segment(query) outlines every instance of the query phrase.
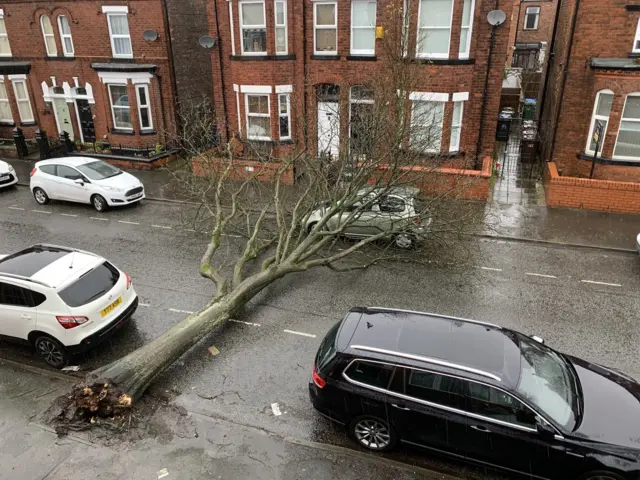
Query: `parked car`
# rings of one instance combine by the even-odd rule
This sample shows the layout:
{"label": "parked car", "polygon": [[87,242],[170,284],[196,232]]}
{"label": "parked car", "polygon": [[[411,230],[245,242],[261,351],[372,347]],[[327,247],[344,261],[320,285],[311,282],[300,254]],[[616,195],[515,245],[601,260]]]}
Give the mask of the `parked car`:
{"label": "parked car", "polygon": [[47,204],[51,200],[60,200],[90,204],[99,212],[105,211],[110,207],[121,206],[141,201],[145,196],[143,184],[135,177],[107,163],[93,158],[79,157],[65,157],[37,162],[31,173],[30,188],[37,203],[42,205]]}
{"label": "parked car", "polygon": [[640,234],[638,234],[636,238],[636,247],[639,253],[640,253]]}
{"label": "parked car", "polygon": [[619,480],[640,478],[640,384],[621,372],[555,351],[539,339],[488,323],[427,313],[379,308],[354,308],[327,333],[318,350],[309,386],[310,397],[314,407],[327,418],[344,425],[361,447],[376,451],[385,451],[402,442],[531,478],[574,480]]}
{"label": "parked car", "polygon": [[0,160],[0,188],[8,187],[14,185],[18,182],[18,177],[13,166],[8,163],[4,161]]}
{"label": "parked car", "polygon": [[[433,219],[423,220],[420,215],[417,205],[417,198],[420,192],[419,188],[409,187],[393,187],[387,190],[378,188],[361,190],[357,193],[357,197],[362,199],[329,219],[325,227],[333,231],[348,222],[344,232],[344,237],[355,238],[365,238],[379,234],[384,231],[389,231],[396,245],[401,248],[412,248],[425,234]],[[307,230],[311,231],[325,215],[331,204],[326,204],[314,211],[309,217],[306,223]],[[359,212],[351,218],[354,211]]]}
{"label": "parked car", "polygon": [[56,368],[64,368],[73,354],[80,353],[97,345],[108,338],[130,319],[138,306],[138,299],[130,277],[105,259],[95,254],[71,248],[41,244],[30,247],[16,253],[0,258],[0,337],[33,345],[38,354],[50,365]]}

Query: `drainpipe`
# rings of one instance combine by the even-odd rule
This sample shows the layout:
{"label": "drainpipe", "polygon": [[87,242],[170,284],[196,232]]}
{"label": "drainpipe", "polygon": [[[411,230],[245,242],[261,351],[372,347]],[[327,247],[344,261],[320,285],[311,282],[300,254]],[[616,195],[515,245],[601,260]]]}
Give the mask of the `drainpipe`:
{"label": "drainpipe", "polygon": [[308,70],[307,53],[306,19],[307,10],[306,6],[307,0],[302,0],[302,30],[303,58],[302,57],[304,74],[303,83],[303,90],[302,94],[303,102],[303,124],[304,148],[308,155],[308,124],[309,120],[307,114],[307,104],[308,100],[307,95]]}
{"label": "drainpipe", "polygon": [[[175,105],[178,94],[177,88],[176,75],[174,65],[174,59],[170,27],[168,9],[168,0],[163,0],[163,7],[164,27],[167,40],[167,44],[169,59],[169,63],[170,79],[173,92],[174,108],[174,119],[176,127],[176,131],[180,132],[180,120]],[[165,100],[161,98],[163,105]]]}
{"label": "drainpipe", "polygon": [[580,0],[576,0],[576,6],[572,20],[570,39],[567,55],[563,71],[564,74],[560,93],[560,101],[555,118],[551,148],[549,159],[552,161],[556,143],[558,124],[564,98],[564,94],[567,80],[572,49],[574,42],[574,36],[576,28],[579,8],[580,8]]}
{"label": "drainpipe", "polygon": [[[216,31],[216,36],[218,39],[218,55],[220,74],[220,84],[222,92],[222,100],[223,116],[225,136],[227,142],[230,141],[228,121],[227,111],[226,96],[226,91],[224,79],[222,57],[221,39],[219,29],[219,21],[218,4],[218,0],[213,1],[214,6],[214,10],[216,19],[215,23]],[[215,89],[212,90],[215,92]],[[215,99],[215,93],[214,96]]]}
{"label": "drainpipe", "polygon": [[548,84],[552,67],[554,63],[555,55],[555,43],[557,36],[557,30],[559,21],[560,7],[562,3],[562,0],[558,0],[556,10],[553,30],[550,44],[544,83],[542,93],[538,118],[539,122],[541,123],[543,119],[543,114],[545,109],[545,105],[547,94]]}
{"label": "drainpipe", "polygon": [[160,98],[161,114],[162,118],[163,130],[165,130],[162,133],[163,141],[166,147],[167,141],[167,129],[165,113],[165,105],[163,99],[163,95],[162,78],[159,74],[153,73],[157,80]]}
{"label": "drainpipe", "polygon": [[523,0],[521,0],[518,9],[518,13],[516,29],[514,41],[514,45],[518,44],[517,43],[519,30],[520,24],[521,13]]}

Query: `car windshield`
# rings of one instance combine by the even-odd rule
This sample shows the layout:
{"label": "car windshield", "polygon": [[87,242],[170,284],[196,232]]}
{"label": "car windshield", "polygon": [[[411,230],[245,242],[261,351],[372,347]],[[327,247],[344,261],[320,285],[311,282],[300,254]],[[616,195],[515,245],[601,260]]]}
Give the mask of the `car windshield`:
{"label": "car windshield", "polygon": [[516,390],[542,413],[564,428],[571,431],[575,427],[578,416],[578,397],[576,381],[572,368],[561,355],[545,347],[536,341],[524,336],[519,336],[521,355],[522,353],[520,379]]}
{"label": "car windshield", "polygon": [[100,180],[112,177],[120,174],[123,172],[121,170],[109,164],[102,161],[97,161],[77,166],[76,168],[87,177],[92,180]]}
{"label": "car windshield", "polygon": [[316,361],[318,371],[322,371],[324,367],[328,364],[335,354],[336,350],[335,342],[336,338],[341,322],[339,322],[332,327],[326,335],[322,342],[320,346],[317,354]]}

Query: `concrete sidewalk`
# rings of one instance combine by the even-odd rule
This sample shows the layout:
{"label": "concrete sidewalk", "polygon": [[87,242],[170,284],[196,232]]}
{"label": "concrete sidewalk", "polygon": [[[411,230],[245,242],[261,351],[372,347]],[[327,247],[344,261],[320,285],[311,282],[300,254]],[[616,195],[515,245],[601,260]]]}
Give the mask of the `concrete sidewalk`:
{"label": "concrete sidewalk", "polygon": [[[487,214],[486,224],[478,228],[477,234],[491,236],[563,244],[592,246],[602,248],[635,250],[635,239],[640,230],[640,215],[620,214],[568,209],[549,208],[531,203],[521,203],[511,204],[495,201],[485,204],[478,204],[478,208]],[[187,197],[182,194],[168,171],[142,171],[136,170],[130,172],[140,179],[145,185],[147,197],[151,199],[175,201],[188,201]],[[33,167],[34,162],[21,160],[8,160],[16,169],[21,184],[28,185],[29,174]]]}
{"label": "concrete sidewalk", "polygon": [[344,480],[370,478],[385,480],[457,480],[452,477],[354,450],[279,436],[262,430],[192,413],[166,405],[160,405],[135,435],[127,433],[110,442],[105,446],[104,437],[97,437],[99,431],[58,438],[49,427],[41,424],[40,416],[57,397],[65,393],[76,379],[62,374],[43,372],[0,360],[0,480],[59,480],[116,479],[128,480],[159,479],[225,479]]}

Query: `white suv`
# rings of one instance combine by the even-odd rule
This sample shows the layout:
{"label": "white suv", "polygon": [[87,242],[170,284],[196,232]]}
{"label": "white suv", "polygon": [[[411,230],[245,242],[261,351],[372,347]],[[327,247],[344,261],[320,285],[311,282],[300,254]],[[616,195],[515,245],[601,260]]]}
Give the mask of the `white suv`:
{"label": "white suv", "polygon": [[37,162],[35,168],[31,171],[30,188],[37,203],[43,205],[49,203],[50,199],[90,204],[98,211],[102,212],[111,207],[124,205],[139,202],[145,197],[143,184],[134,176],[100,160],[84,157],[65,157]]}
{"label": "white suv", "polygon": [[30,247],[16,253],[0,258],[0,337],[30,343],[46,362],[56,368],[62,368],[68,363],[72,354],[81,353],[107,339],[131,317],[138,305],[138,299],[130,277],[100,256],[87,252],[64,247],[40,244]]}

